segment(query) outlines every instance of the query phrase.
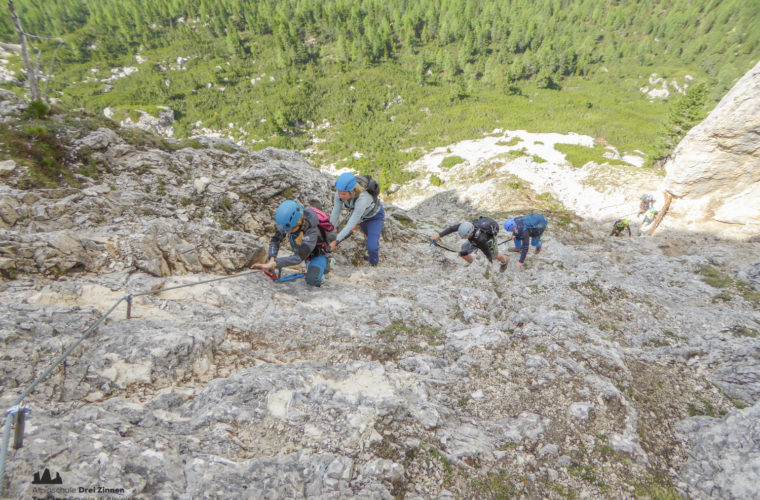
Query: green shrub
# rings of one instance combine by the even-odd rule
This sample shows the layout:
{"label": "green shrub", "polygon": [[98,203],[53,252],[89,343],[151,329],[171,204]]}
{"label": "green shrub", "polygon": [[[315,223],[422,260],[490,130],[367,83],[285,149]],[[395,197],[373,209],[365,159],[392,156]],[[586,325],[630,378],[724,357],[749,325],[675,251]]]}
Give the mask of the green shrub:
{"label": "green shrub", "polygon": [[267,147],[271,147],[281,149],[296,149],[294,140],[289,137],[283,136],[275,136],[263,142],[259,142],[254,144],[250,149],[254,151],[258,151],[266,148]]}
{"label": "green shrub", "polygon": [[444,181],[439,177],[437,175],[431,174],[429,178],[429,181],[431,185],[437,187],[443,184]]}
{"label": "green shrub", "polygon": [[47,124],[36,124],[26,125],[27,120],[17,123],[4,124],[0,129],[0,141],[7,156],[28,167],[26,174],[19,181],[19,188],[23,189],[40,188],[53,188],[63,185],[78,186],[79,184],[73,174],[73,169],[79,166],[81,162],[87,162],[88,158],[82,157],[76,152],[68,151],[51,128],[55,126],[54,122]]}
{"label": "green shrub", "polygon": [[595,145],[593,148],[584,146],[568,144],[555,144],[554,148],[558,151],[564,153],[566,161],[571,164],[574,168],[580,168],[590,162],[598,164],[623,165],[629,165],[621,160],[608,159],[602,155],[607,151],[603,146]]}
{"label": "green shrub", "polygon": [[654,153],[647,160],[645,166],[649,167],[666,159],[677,145],[690,129],[703,120],[706,114],[705,107],[707,96],[707,87],[703,82],[688,88],[685,93],[674,98],[669,105],[667,119],[661,127]]}
{"label": "green shrub", "polygon": [[46,104],[39,100],[35,100],[30,102],[27,107],[25,114],[27,118],[34,119],[40,119],[44,118],[49,114],[50,108]]}
{"label": "green shrub", "polygon": [[517,145],[522,139],[518,136],[514,136],[508,141],[497,141],[496,145],[504,146],[508,146],[506,147]]}
{"label": "green shrub", "polygon": [[443,169],[449,169],[458,164],[462,163],[466,161],[464,158],[454,155],[444,158],[440,163],[439,167]]}
{"label": "green shrub", "polygon": [[702,265],[697,271],[702,277],[702,281],[714,288],[725,288],[730,286],[735,282],[732,278],[726,275],[716,268],[706,265]]}

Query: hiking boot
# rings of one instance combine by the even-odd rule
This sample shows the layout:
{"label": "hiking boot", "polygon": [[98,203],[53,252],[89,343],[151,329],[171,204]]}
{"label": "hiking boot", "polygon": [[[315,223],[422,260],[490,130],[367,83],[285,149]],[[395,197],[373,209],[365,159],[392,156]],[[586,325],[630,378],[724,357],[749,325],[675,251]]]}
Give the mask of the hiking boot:
{"label": "hiking boot", "polygon": [[319,287],[321,286],[322,282],[319,275],[321,270],[317,266],[308,267],[305,277],[307,284],[312,286]]}
{"label": "hiking boot", "polygon": [[535,252],[535,254],[537,254],[541,252],[541,247],[536,247]]}
{"label": "hiking boot", "polygon": [[514,247],[512,247],[508,248],[508,251],[513,252],[514,252],[518,253],[522,251],[522,249]]}
{"label": "hiking boot", "polygon": [[507,258],[504,263],[502,263],[499,269],[499,270],[501,273],[505,272],[508,267],[509,263],[509,258]]}

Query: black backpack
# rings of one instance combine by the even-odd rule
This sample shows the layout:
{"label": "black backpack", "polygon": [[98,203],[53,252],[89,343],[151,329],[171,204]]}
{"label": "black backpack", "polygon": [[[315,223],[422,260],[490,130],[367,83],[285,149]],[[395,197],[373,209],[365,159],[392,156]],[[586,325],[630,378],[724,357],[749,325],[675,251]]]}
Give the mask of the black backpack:
{"label": "black backpack", "polygon": [[473,225],[478,229],[482,231],[491,238],[495,237],[499,231],[499,225],[492,219],[488,217],[483,216],[479,216],[476,220],[473,221]]}
{"label": "black backpack", "polygon": [[357,183],[363,187],[365,191],[369,193],[373,198],[374,202],[377,203],[378,197],[380,193],[380,187],[378,183],[371,176],[367,175],[356,175]]}

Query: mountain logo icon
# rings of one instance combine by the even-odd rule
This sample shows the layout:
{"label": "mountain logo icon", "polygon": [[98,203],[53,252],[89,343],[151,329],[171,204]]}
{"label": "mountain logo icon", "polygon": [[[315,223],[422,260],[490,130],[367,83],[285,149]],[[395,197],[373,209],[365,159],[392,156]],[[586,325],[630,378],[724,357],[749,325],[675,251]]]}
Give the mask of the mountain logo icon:
{"label": "mountain logo icon", "polygon": [[56,473],[54,480],[51,476],[51,473],[47,467],[45,469],[41,476],[39,472],[34,473],[34,478],[31,484],[47,484],[51,485],[56,484],[62,484],[62,479],[60,473]]}

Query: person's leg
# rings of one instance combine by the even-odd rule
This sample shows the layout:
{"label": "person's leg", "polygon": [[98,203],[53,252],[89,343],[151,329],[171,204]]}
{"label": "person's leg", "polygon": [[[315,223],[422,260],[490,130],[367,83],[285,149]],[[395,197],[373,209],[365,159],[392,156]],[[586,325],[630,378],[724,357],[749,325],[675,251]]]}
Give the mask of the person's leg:
{"label": "person's leg", "polygon": [[385,213],[383,208],[381,207],[377,214],[371,218],[361,223],[361,228],[367,237],[366,246],[369,256],[368,260],[370,265],[375,266],[379,263],[379,241],[384,223],[384,217]]}
{"label": "person's leg", "polygon": [[540,228],[537,232],[536,236],[531,238],[531,245],[535,247],[536,247],[538,251],[542,246],[541,237],[543,233],[545,228]]}
{"label": "person's leg", "polygon": [[469,264],[473,262],[472,254],[475,250],[474,246],[468,241],[464,241],[466,242],[462,244],[459,256]]}
{"label": "person's leg", "polygon": [[368,221],[363,221],[359,223],[359,228],[363,234],[365,245],[365,250],[362,256],[364,260],[369,261],[369,250],[367,249],[368,229]]}
{"label": "person's leg", "polygon": [[305,278],[308,285],[313,286],[320,286],[322,282],[322,278],[327,264],[327,259],[325,255],[320,255],[311,258],[307,263],[307,270]]}
{"label": "person's leg", "polygon": [[502,263],[500,267],[500,272],[504,272],[507,268],[509,263],[509,257],[501,253],[499,253],[496,258],[496,259]]}

